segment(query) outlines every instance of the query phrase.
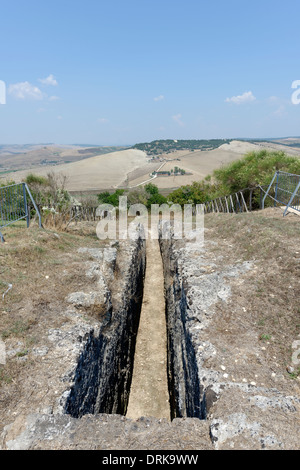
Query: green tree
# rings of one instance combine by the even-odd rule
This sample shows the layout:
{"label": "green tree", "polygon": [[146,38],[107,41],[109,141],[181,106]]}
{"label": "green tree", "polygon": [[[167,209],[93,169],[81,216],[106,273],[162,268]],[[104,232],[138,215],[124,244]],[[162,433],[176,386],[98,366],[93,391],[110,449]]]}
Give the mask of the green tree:
{"label": "green tree", "polygon": [[152,183],[149,183],[145,185],[145,190],[148,194],[152,196],[152,195],[160,193],[159,192],[158,187]]}
{"label": "green tree", "polygon": [[115,207],[119,206],[119,197],[123,195],[124,195],[125,190],[119,189],[117,189],[114,193],[110,194],[108,191],[98,194],[98,200],[100,204],[109,204],[114,206]]}

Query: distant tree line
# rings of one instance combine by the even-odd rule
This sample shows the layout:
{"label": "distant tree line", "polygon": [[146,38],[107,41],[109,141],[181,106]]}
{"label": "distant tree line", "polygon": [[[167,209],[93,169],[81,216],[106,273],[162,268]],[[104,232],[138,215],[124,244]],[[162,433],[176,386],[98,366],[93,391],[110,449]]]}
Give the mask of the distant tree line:
{"label": "distant tree line", "polygon": [[185,170],[180,168],[176,166],[175,165],[174,169],[168,170],[164,170],[154,171],[153,174],[162,175],[169,175],[167,176],[176,175],[182,175],[186,174],[186,172]]}
{"label": "distant tree line", "polygon": [[224,144],[231,142],[231,139],[222,139],[200,140],[174,140],[168,139],[166,140],[157,140],[147,143],[139,143],[133,146],[132,149],[138,149],[144,151],[149,155],[157,155],[163,153],[168,153],[173,152],[179,150],[188,150],[192,151],[197,150],[209,150],[217,148]]}

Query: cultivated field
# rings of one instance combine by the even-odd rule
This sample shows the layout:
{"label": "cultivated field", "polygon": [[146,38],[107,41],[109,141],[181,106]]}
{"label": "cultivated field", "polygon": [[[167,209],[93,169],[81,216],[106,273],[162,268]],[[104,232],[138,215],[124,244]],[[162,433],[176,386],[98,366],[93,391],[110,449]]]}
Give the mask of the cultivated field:
{"label": "cultivated field", "polygon": [[[179,151],[168,154],[162,154],[156,161],[157,169],[163,164],[161,171],[171,171],[176,166],[184,170],[187,174],[174,176],[159,176],[153,181],[158,188],[165,190],[175,188],[201,180],[218,168],[240,158],[246,153],[250,151],[255,151],[261,149],[258,145],[245,142],[233,141],[229,144],[225,144],[216,149],[208,151]],[[129,174],[129,186],[132,187],[141,183],[149,178],[149,174],[153,171],[153,162],[144,168],[145,172],[144,175],[135,173]]]}
{"label": "cultivated field", "polygon": [[126,149],[125,147],[90,147],[78,145],[57,145],[47,144],[45,145],[0,145],[0,177],[4,172],[20,170],[26,170],[37,167],[41,167],[57,165],[74,162],[102,154],[109,153]]}
{"label": "cultivated field", "polygon": [[[0,181],[9,180],[10,179],[20,183],[30,172],[45,176],[50,172],[58,173],[67,176],[66,189],[75,192],[81,192],[111,190],[118,188],[127,189],[137,187],[151,181],[151,174],[158,170],[171,172],[176,166],[185,171],[185,175],[158,176],[153,179],[153,183],[163,192],[167,193],[174,189],[203,179],[215,170],[240,158],[250,151],[258,151],[264,148],[271,150],[282,150],[289,155],[300,156],[299,148],[288,146],[288,142],[284,144],[268,142],[248,142],[235,140],[216,149],[207,151],[195,150],[181,150],[152,157],[148,155],[144,151],[136,149],[127,149],[91,156],[90,155],[98,149],[64,149],[57,157],[63,161],[75,159],[69,163],[50,165],[32,165],[25,169],[11,173],[0,174]],[[34,150],[35,156],[42,150]],[[46,158],[54,158],[53,153]],[[21,158],[12,155],[12,159]],[[105,151],[99,148],[99,152]],[[33,157],[32,163],[36,162]]]}
{"label": "cultivated field", "polygon": [[46,176],[50,172],[67,176],[66,188],[71,191],[82,191],[108,189],[113,189],[125,183],[128,173],[146,164],[149,159],[144,152],[137,150],[129,149],[127,150],[119,151],[92,157],[71,163],[54,166],[37,167],[32,169],[15,172],[10,175],[4,175],[8,178],[10,177],[17,182],[24,180],[28,174],[33,172],[38,175]]}

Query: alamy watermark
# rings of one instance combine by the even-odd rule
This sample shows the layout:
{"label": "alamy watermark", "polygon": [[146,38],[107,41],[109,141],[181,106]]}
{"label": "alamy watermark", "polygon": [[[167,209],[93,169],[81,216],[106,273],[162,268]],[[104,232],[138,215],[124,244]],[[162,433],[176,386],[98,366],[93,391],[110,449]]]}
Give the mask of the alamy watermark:
{"label": "alamy watermark", "polygon": [[294,105],[299,105],[300,103],[300,80],[296,80],[292,82],[292,89],[294,89],[296,90],[292,93],[291,100]]}
{"label": "alamy watermark", "polygon": [[0,105],[5,105],[6,103],[6,85],[4,81],[0,80]]}
{"label": "alamy watermark", "polygon": [[119,198],[119,206],[117,208],[109,204],[103,204],[98,207],[96,213],[100,220],[96,228],[96,232],[99,239],[103,240],[108,239],[115,240],[136,239],[139,235],[146,239],[150,238],[153,239],[184,239],[192,241],[196,241],[200,244],[204,242],[204,205],[197,205],[187,204],[182,207],[178,204],[168,205],[170,204],[152,204],[150,211],[144,204],[134,204],[128,207],[126,195]]}

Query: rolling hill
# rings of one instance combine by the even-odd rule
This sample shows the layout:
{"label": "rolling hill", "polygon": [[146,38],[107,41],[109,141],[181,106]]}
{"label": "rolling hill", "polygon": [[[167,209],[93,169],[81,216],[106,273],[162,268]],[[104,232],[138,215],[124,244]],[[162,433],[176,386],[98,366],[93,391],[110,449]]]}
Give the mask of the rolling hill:
{"label": "rolling hill", "polygon": [[[11,180],[18,182],[22,181],[30,173],[46,176],[50,172],[59,173],[67,177],[67,190],[74,192],[84,192],[134,188],[142,185],[151,180],[161,190],[166,193],[181,186],[201,180],[218,168],[240,158],[250,151],[258,151],[263,148],[283,151],[287,154],[300,157],[300,150],[298,146],[300,139],[260,140],[220,140],[211,141],[211,147],[208,141],[157,141],[147,144],[138,144],[131,148],[101,147],[89,147],[71,146],[67,147],[51,146],[46,146],[27,149],[26,153],[18,153],[12,148],[9,157],[0,147],[0,181]],[[183,170],[183,174],[174,175],[174,170],[176,166]],[[154,174],[159,170],[165,173],[161,175]],[[166,151],[158,154],[158,149]],[[4,168],[9,163],[9,169]]]}

